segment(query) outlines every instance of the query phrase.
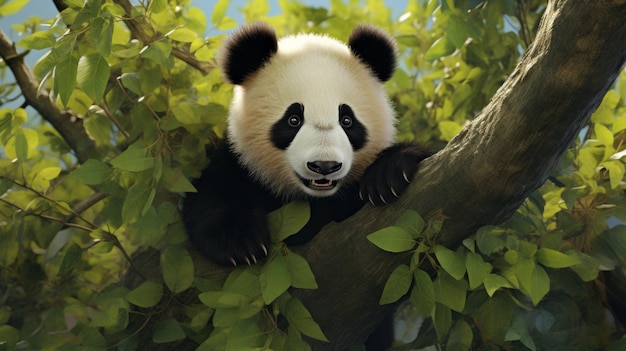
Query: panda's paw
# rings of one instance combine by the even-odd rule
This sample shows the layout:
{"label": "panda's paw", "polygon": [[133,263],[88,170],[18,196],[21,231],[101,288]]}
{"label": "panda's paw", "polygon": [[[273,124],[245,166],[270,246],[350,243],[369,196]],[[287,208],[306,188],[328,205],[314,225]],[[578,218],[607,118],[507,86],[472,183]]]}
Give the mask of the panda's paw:
{"label": "panda's paw", "polygon": [[253,265],[262,260],[266,257],[271,246],[271,240],[266,221],[265,216],[249,216],[245,218],[225,218],[221,224],[212,226],[199,237],[190,235],[190,240],[201,252],[205,257],[218,264],[226,266]]}
{"label": "panda's paw", "polygon": [[361,179],[359,195],[363,201],[369,202],[375,206],[379,206],[394,202],[406,189],[412,180],[420,162],[432,154],[418,144],[400,143],[392,146],[382,151],[377,158],[366,170]]}

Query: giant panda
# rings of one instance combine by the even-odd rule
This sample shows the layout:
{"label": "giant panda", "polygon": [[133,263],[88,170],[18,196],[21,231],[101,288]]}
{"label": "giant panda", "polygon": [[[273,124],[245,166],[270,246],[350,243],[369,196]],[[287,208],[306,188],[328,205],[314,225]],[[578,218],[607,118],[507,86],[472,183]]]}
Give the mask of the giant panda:
{"label": "giant panda", "polygon": [[254,23],[242,27],[231,35],[218,53],[218,63],[227,81],[235,85],[227,123],[226,140],[209,154],[210,164],[194,182],[197,192],[186,194],[182,206],[182,219],[191,243],[207,258],[223,265],[253,264],[267,255],[271,242],[266,221],[266,214],[293,200],[308,200],[310,205],[310,220],[300,232],[286,240],[287,244],[301,244],[308,241],[328,222],[342,220],[352,215],[367,202],[380,205],[394,201],[408,185],[416,171],[419,162],[430,155],[428,151],[416,144],[394,142],[395,130],[394,110],[385,92],[384,83],[391,78],[396,66],[396,43],[389,34],[372,25],[360,25],[354,29],[346,44],[327,36],[312,34],[301,34],[277,39],[274,29],[264,23]]}

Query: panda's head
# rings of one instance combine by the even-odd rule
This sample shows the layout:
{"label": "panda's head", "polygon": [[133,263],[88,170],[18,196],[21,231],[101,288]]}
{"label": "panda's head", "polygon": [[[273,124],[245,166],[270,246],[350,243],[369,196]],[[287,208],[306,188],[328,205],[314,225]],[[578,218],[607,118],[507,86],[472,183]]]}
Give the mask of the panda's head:
{"label": "panda's head", "polygon": [[394,112],[382,85],[392,76],[396,62],[396,44],[392,37],[378,28],[362,24],[352,32],[347,45],[326,36],[303,34],[277,39],[274,30],[266,24],[254,23],[241,28],[227,40],[220,54],[219,64],[228,81],[236,85],[228,119],[228,134],[232,149],[252,175],[277,195],[287,199],[305,196],[321,197],[333,195],[343,187],[358,180],[380,151],[391,145],[394,139]]}

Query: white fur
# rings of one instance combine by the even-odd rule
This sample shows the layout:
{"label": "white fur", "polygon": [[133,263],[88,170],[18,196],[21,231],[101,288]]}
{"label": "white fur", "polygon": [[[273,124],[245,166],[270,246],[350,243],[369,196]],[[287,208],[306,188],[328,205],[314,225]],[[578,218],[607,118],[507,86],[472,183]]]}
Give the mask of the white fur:
{"label": "white fur", "polygon": [[[307,34],[301,34],[280,39],[277,52],[263,68],[256,72],[240,86],[236,86],[228,120],[228,130],[233,150],[240,155],[240,160],[254,176],[278,195],[288,199],[300,197],[304,194],[315,196],[326,196],[334,194],[343,184],[358,180],[380,151],[392,144],[394,140],[394,114],[383,85],[364,64],[354,57],[346,45],[330,37]],[[302,103],[304,107],[304,124],[287,150],[280,150],[274,147],[270,139],[271,126],[282,117],[288,106],[296,102]],[[368,138],[364,147],[354,153],[347,136],[339,124],[338,108],[340,104],[348,104],[353,110],[356,117],[368,130]],[[323,177],[309,170],[305,164],[316,160],[341,162],[343,166],[340,171],[325,177],[332,180],[340,179],[337,189],[323,191],[306,188],[296,174],[305,179],[319,179]]]}

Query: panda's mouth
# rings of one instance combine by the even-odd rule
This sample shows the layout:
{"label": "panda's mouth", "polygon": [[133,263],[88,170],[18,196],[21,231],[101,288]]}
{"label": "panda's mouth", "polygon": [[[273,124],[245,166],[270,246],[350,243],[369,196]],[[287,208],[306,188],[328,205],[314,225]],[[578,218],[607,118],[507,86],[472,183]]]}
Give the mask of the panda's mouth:
{"label": "panda's mouth", "polygon": [[323,178],[324,179],[307,179],[301,178],[301,180],[304,184],[306,186],[311,189],[315,190],[319,190],[326,191],[331,190],[335,188],[338,182],[337,180],[331,180]]}

